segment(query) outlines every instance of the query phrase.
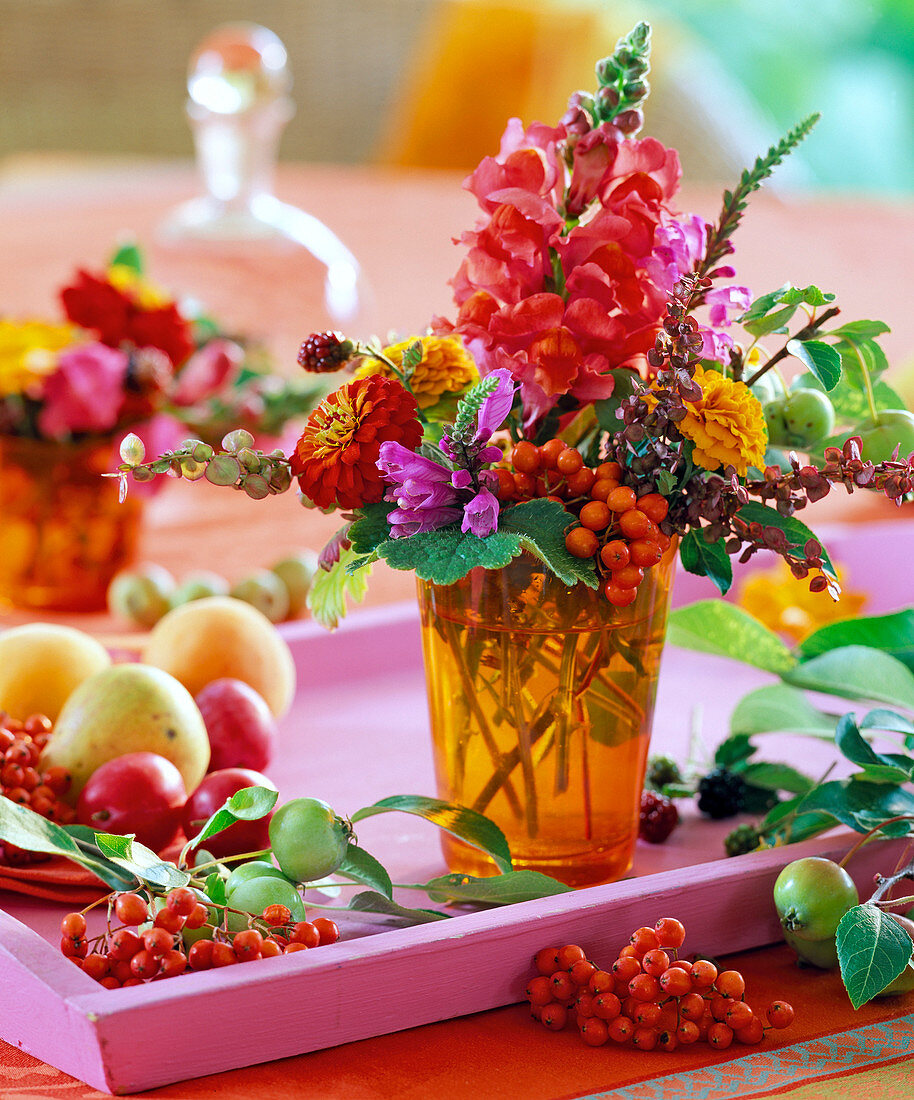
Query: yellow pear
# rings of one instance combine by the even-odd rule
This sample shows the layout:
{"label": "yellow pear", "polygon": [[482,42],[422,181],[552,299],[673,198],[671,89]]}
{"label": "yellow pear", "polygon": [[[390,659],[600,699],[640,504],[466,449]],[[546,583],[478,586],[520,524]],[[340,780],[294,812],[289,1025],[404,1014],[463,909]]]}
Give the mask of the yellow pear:
{"label": "yellow pear", "polygon": [[0,710],[21,721],[34,714],[43,714],[55,722],[65,701],[75,688],[88,677],[110,666],[111,660],[107,651],[96,639],[74,628],[46,623],[31,623],[0,632]]}
{"label": "yellow pear", "polygon": [[160,669],[136,663],[114,665],[88,678],[70,695],[61,711],[42,760],[44,767],[59,765],[71,772],[72,784],[67,797],[74,801],[93,772],[107,761],[124,754],[143,751],[156,753],[170,760],[182,775],[188,794],[194,791],[206,773],[210,757],[210,745],[203,718],[190,693],[176,679]]}

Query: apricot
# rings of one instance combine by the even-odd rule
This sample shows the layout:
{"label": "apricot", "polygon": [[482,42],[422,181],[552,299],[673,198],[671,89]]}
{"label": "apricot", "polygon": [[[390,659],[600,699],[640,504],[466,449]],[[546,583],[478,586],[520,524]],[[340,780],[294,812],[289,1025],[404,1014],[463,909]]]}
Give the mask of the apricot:
{"label": "apricot", "polygon": [[275,717],[279,718],[287,712],[294,696],[296,676],[294,662],[287,643],[266,616],[249,604],[228,596],[214,596],[192,602],[173,609],[162,618],[151,631],[142,654],[142,662],[162,669],[176,678],[195,696],[212,681],[227,678],[242,680],[263,697]]}
{"label": "apricot", "polygon": [[66,700],[82,681],[111,665],[111,658],[103,646],[94,638],[74,628],[46,623],[31,623],[11,628],[0,635],[0,710],[22,720],[33,714],[42,713],[55,722]]}

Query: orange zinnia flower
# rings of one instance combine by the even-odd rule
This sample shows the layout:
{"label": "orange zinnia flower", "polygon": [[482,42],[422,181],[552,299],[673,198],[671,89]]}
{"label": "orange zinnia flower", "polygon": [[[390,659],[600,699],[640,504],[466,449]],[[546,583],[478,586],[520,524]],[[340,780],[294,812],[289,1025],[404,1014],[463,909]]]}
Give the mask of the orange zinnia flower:
{"label": "orange zinnia flower", "polygon": [[320,403],[310,416],[291,458],[291,468],[305,496],[320,507],[356,508],[382,499],[384,491],[382,475],[376,464],[381,444],[393,440],[414,451],[422,439],[422,430],[417,418],[416,398],[395,379],[372,375],[343,385]]}

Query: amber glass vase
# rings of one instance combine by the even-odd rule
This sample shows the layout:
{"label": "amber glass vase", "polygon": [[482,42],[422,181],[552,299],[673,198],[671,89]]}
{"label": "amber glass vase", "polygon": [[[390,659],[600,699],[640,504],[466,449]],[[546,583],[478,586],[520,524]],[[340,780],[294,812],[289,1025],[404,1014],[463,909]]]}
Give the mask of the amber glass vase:
{"label": "amber glass vase", "polygon": [[[615,880],[629,872],[632,863],[673,568],[674,547],[657,566],[647,571],[635,602],[625,609],[613,608],[602,595],[580,584],[570,589],[526,552],[502,570],[476,570],[449,587],[419,581],[422,631],[438,795],[484,813],[497,822],[508,838],[516,868],[538,869],[576,887]],[[494,866],[481,852],[445,835],[444,854],[451,870],[474,875],[494,874]]]}
{"label": "amber glass vase", "polygon": [[133,558],[138,540],[142,503],[133,497],[119,504],[117,480],[100,476],[113,470],[118,462],[116,443],[109,438],[69,444],[0,435],[0,605],[29,609],[55,611],[93,611],[105,608],[107,587],[113,575]]}

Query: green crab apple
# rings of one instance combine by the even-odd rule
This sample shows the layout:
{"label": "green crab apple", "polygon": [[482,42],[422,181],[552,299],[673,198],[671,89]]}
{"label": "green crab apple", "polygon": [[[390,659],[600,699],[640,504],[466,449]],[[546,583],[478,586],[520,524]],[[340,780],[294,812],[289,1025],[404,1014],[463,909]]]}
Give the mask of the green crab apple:
{"label": "green crab apple", "polygon": [[819,942],[834,939],[838,925],[845,912],[859,902],[858,890],[846,870],[830,860],[822,857],[807,857],[792,862],[782,869],[774,885],[774,901],[783,929],[797,940]]}
{"label": "green crab apple", "polygon": [[862,424],[856,434],[861,438],[861,453],[864,460],[876,463],[890,459],[898,446],[898,457],[903,460],[914,450],[914,414],[905,410],[884,410],[879,412],[875,418],[870,418]]}
{"label": "green crab apple", "polygon": [[787,394],[784,398],[770,402],[763,407],[771,446],[798,448],[808,452],[831,434],[835,425],[835,412],[830,400],[824,393],[813,389],[799,388]]}
{"label": "green crab apple", "polygon": [[313,798],[298,798],[287,802],[274,812],[269,829],[269,835],[274,857],[284,873],[295,882],[314,882],[334,872],[343,863],[352,833],[351,826],[336,814],[326,802]]}

